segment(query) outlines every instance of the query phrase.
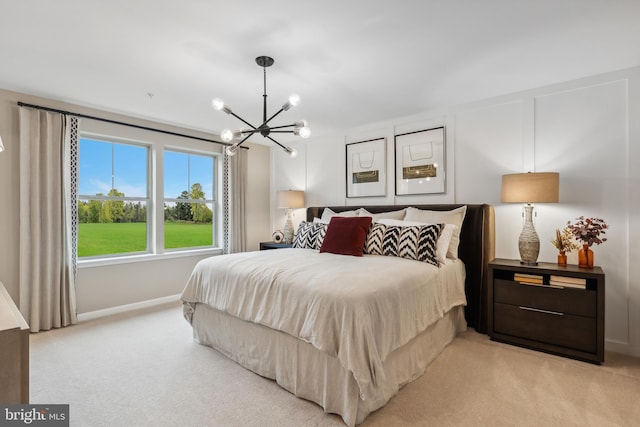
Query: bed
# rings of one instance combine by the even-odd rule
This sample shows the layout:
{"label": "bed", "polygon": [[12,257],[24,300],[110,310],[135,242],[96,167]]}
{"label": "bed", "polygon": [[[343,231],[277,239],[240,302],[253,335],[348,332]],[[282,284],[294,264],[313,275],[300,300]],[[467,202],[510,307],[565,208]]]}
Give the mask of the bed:
{"label": "bed", "polygon": [[[318,403],[327,413],[336,413],[350,426],[361,423],[367,415],[385,405],[402,386],[416,379],[458,333],[470,326],[481,332],[486,332],[486,296],[487,264],[493,257],[493,208],[487,205],[414,205],[410,208],[435,212],[467,209],[460,230],[459,259],[436,263],[420,262],[399,257],[366,254],[358,257],[300,247],[211,257],[197,264],[181,297],[185,318],[192,324],[195,341],[216,349],[234,361],[262,376],[273,379],[282,387],[297,396]],[[389,206],[337,207],[312,207],[307,209],[308,224],[330,211],[338,214],[360,208],[375,216],[385,212],[396,212],[409,206]]]}

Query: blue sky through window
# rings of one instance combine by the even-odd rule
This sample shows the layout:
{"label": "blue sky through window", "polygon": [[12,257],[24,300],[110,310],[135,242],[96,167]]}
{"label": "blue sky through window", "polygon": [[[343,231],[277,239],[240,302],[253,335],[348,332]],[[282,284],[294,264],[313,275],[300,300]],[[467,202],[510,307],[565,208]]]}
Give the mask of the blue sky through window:
{"label": "blue sky through window", "polygon": [[102,194],[106,196],[112,187],[129,197],[147,197],[147,148],[140,146],[107,142],[86,138],[80,138],[80,165],[79,194],[88,195]]}
{"label": "blue sky through window", "polygon": [[[107,142],[88,138],[80,138],[80,149],[79,194],[83,195],[108,194],[112,186],[128,197],[147,197],[147,148],[143,146]],[[164,164],[165,198],[178,198],[183,191],[190,191],[191,185],[198,182],[202,185],[206,199],[213,199],[213,157],[171,151],[165,151]]]}
{"label": "blue sky through window", "polygon": [[189,192],[193,183],[201,183],[206,199],[213,199],[212,195],[213,175],[213,158],[209,156],[204,156],[172,151],[165,151],[164,162],[165,166],[164,171],[164,176],[165,198],[178,198],[183,191]]}

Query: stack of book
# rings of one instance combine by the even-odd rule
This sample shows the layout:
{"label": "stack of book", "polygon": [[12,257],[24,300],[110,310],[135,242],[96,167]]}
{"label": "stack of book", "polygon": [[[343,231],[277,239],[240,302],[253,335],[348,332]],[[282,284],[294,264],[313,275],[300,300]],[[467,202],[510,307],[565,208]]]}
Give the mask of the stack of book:
{"label": "stack of book", "polygon": [[539,275],[532,274],[518,273],[514,273],[514,281],[518,282],[521,284],[543,286],[543,276]]}
{"label": "stack of book", "polygon": [[586,289],[586,279],[573,277],[552,275],[551,274],[549,282],[551,286],[552,285],[562,287],[574,288],[579,289]]}

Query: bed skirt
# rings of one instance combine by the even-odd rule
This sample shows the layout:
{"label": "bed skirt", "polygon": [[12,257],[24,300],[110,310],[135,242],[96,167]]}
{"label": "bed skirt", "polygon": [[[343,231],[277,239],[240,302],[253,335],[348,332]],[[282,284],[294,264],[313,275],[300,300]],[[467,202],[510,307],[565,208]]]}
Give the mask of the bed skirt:
{"label": "bed skirt", "polygon": [[244,367],[264,377],[275,380],[280,386],[297,396],[318,403],[326,412],[340,415],[346,424],[350,426],[361,423],[369,414],[385,405],[403,386],[423,374],[426,368],[455,337],[457,333],[466,330],[463,307],[459,306],[452,309],[440,320],[402,347],[392,352],[383,363],[386,376],[394,391],[388,395],[377,395],[373,399],[361,400],[357,383],[350,372],[344,369],[335,355],[321,352],[310,344],[288,334],[257,324],[241,320],[203,304],[196,304],[192,320],[194,338],[198,343],[212,347]]}

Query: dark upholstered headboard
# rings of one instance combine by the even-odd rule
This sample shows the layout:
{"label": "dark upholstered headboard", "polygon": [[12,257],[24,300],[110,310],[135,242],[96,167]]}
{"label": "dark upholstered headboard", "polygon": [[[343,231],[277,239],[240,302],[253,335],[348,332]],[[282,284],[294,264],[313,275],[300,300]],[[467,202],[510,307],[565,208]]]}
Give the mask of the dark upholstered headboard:
{"label": "dark upholstered headboard", "polygon": [[[460,236],[459,257],[466,265],[466,280],[465,287],[467,298],[467,306],[464,311],[468,325],[480,332],[486,333],[487,319],[487,304],[488,264],[494,257],[495,246],[494,237],[495,224],[493,206],[485,204],[467,204],[467,209]],[[337,213],[348,210],[357,209],[361,207],[372,213],[377,213],[398,210],[410,206],[420,209],[445,211],[464,206],[463,204],[440,204],[436,205],[349,206],[329,206],[330,209]],[[307,220],[311,222],[315,216],[320,218],[325,207],[308,207],[307,212]]]}

